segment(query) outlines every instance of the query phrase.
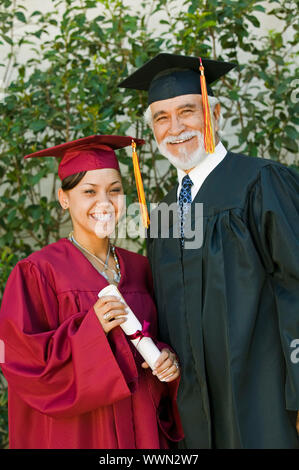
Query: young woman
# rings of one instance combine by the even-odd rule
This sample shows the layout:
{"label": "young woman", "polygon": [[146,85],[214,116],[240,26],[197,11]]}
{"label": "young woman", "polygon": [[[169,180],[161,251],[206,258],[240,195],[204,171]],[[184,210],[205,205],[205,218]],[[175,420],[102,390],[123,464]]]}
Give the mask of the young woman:
{"label": "young woman", "polygon": [[[117,160],[113,149],[129,146],[132,138],[115,136],[91,136],[28,155],[29,157],[48,156],[62,157],[58,173],[62,181],[58,196],[62,208],[69,211],[73,226],[71,235],[45,247],[17,263],[8,280],[3,299],[0,315],[0,338],[5,342],[5,362],[1,367],[8,383],[9,401],[9,426],[10,448],[105,448],[150,449],[169,448],[183,437],[175,400],[179,374],[179,367],[175,356],[165,344],[156,343],[161,352],[153,373],[119,326],[127,320],[124,305],[114,297],[97,298],[98,292],[110,283],[115,284],[132,310],[141,322],[150,322],[150,335],[156,339],[156,311],[152,296],[152,283],[149,265],[145,257],[111,245],[109,237],[123,210],[123,188]],[[143,142],[136,140],[137,145]]]}

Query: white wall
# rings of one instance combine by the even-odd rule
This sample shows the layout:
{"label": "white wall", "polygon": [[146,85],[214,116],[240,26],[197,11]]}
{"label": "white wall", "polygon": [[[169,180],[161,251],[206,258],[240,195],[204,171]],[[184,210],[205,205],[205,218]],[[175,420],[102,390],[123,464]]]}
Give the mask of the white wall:
{"label": "white wall", "polygon": [[[282,30],[283,24],[278,19],[261,12],[256,12],[256,16],[260,20],[261,26],[259,31],[259,35],[266,33],[270,30]],[[25,14],[27,18],[36,10],[45,13],[53,9],[53,3],[49,0],[24,0],[20,3],[28,10]],[[167,25],[163,25],[159,24],[159,20],[163,18],[163,14],[160,12],[149,16],[148,28],[156,35],[163,31],[167,31]],[[0,67],[0,100],[4,89],[15,76],[15,71],[10,68],[8,74],[5,67]],[[31,55],[30,46],[23,45],[21,50],[17,54],[18,62],[26,62]],[[15,38],[21,38],[25,27],[27,31],[28,26],[16,20],[14,30],[14,34]],[[11,50],[11,47],[7,44],[0,46],[0,63],[7,63],[6,59],[7,55]],[[105,13],[105,8],[100,2],[96,9],[91,10],[89,14],[92,16],[96,16]],[[187,10],[187,6],[182,7],[181,0],[177,0],[177,4],[175,8],[172,8],[171,13],[174,14],[184,8]],[[128,5],[132,6],[136,11],[136,0],[123,0],[124,9]],[[263,2],[265,8],[270,9],[270,5],[267,1]],[[156,2],[149,2],[148,14],[150,13],[152,5]],[[55,29],[53,28],[49,30],[50,36],[54,34]],[[246,54],[241,54],[239,58],[246,60]],[[60,12],[63,10],[60,6]],[[35,21],[34,17],[31,21]],[[251,30],[255,30],[253,26]]]}

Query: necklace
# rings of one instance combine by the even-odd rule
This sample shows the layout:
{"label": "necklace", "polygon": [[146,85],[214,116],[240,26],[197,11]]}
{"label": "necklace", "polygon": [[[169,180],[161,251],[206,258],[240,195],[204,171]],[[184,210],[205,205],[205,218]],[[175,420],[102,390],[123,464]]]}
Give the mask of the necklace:
{"label": "necklace", "polygon": [[[101,273],[105,279],[109,282],[109,279],[107,274],[105,271],[109,270],[113,275],[113,278],[114,282],[119,283],[121,278],[120,268],[118,259],[115,250],[115,246],[111,245],[109,240],[108,245],[108,249],[106,258],[105,263],[98,257],[92,253],[80,244],[77,241],[74,237],[72,231],[69,236],[69,240],[79,247],[79,248],[87,253],[103,265],[104,265],[104,271],[101,271]],[[108,262],[110,254],[110,250],[111,250],[115,263],[116,267],[116,271],[108,266]]]}

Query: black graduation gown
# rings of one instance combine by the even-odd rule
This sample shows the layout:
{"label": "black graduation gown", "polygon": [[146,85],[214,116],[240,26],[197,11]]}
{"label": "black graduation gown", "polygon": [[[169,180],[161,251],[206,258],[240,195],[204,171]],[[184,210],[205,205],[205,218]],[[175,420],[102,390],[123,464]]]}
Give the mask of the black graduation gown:
{"label": "black graduation gown", "polygon": [[[194,203],[203,202],[203,243],[201,248],[181,250],[179,237],[162,238],[161,233],[155,239],[148,234],[148,253],[153,273],[161,339],[172,346],[178,355],[182,366],[182,377],[178,394],[178,403],[185,434],[185,447],[190,448],[299,448],[299,442],[296,430],[296,416],[299,409],[299,348],[294,352],[294,340],[299,339],[299,318],[298,177],[295,172],[276,162],[229,153],[207,177],[192,203],[190,216],[194,224]],[[171,204],[177,200],[177,185],[165,197],[164,202]]]}

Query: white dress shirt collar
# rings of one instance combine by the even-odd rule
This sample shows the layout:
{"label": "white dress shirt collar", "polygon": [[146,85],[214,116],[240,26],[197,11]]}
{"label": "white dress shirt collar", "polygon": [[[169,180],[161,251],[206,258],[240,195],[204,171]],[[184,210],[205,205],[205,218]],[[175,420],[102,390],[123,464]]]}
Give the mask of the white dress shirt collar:
{"label": "white dress shirt collar", "polygon": [[[192,181],[193,185],[191,189],[191,193],[192,201],[207,177],[225,157],[227,153],[227,151],[223,144],[220,142],[216,145],[214,154],[208,154],[196,167],[191,170],[188,174]],[[177,169],[179,186],[178,185],[177,197],[178,199],[181,188],[182,180],[186,173],[182,169]]]}

